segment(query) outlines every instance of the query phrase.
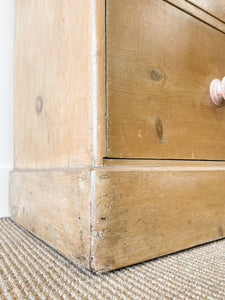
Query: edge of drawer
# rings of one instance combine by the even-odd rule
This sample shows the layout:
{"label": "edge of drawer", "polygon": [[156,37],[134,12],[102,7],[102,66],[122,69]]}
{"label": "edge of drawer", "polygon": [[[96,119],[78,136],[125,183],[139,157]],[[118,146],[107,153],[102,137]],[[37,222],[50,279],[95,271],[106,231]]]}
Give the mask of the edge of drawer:
{"label": "edge of drawer", "polygon": [[207,24],[217,30],[221,32],[225,33],[225,23],[222,21],[211,15],[200,8],[189,2],[187,2],[183,0],[162,0],[180,9],[186,13]]}

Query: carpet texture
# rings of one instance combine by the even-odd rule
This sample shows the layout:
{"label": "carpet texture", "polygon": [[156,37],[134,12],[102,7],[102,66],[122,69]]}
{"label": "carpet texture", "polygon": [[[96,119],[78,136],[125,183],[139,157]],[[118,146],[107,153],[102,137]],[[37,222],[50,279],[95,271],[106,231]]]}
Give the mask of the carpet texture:
{"label": "carpet texture", "polygon": [[24,300],[29,299],[52,299],[56,300],[61,299],[225,299],[225,240],[222,240],[144,263],[117,271],[101,275],[96,275],[84,270],[79,269],[58,253],[53,249],[13,223],[9,218],[4,219],[0,219],[0,299],[20,299]]}

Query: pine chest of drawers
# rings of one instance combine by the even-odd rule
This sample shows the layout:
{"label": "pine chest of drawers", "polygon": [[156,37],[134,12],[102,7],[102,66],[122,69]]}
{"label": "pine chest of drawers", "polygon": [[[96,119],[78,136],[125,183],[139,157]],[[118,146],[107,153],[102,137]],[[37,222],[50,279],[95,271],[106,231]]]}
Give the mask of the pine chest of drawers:
{"label": "pine chest of drawers", "polygon": [[14,220],[78,264],[95,271],[102,272],[119,268],[217,239],[225,237],[225,108],[224,104],[225,98],[225,8],[223,1],[147,0],[79,0],[39,1],[16,0],[15,45],[15,130],[14,169],[10,175],[10,214]]}

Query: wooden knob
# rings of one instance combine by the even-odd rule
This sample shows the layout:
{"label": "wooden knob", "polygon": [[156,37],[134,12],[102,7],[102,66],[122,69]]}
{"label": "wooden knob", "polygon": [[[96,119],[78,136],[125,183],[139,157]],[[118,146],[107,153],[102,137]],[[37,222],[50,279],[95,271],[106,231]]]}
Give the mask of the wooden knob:
{"label": "wooden knob", "polygon": [[210,95],[213,102],[218,106],[223,106],[225,103],[225,76],[221,82],[219,79],[216,79],[211,82],[210,89]]}

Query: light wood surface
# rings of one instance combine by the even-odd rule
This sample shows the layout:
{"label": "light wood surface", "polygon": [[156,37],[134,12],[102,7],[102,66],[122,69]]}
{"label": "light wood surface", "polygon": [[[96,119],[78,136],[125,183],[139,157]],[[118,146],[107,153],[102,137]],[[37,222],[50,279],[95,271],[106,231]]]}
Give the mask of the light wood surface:
{"label": "light wood surface", "polygon": [[209,92],[210,81],[216,78],[223,78],[225,74],[224,68],[225,62],[224,50],[225,46],[225,35],[166,2],[155,0],[142,0],[138,1],[132,0],[108,0],[107,5],[107,67],[108,89],[108,158],[163,158],[225,160],[225,141],[224,137],[225,127],[225,107],[219,108],[214,105],[210,99]]}
{"label": "light wood surface", "polygon": [[129,166],[133,168],[134,166],[139,167],[188,167],[192,168],[195,167],[218,168],[222,167],[223,169],[225,166],[225,162],[223,161],[206,161],[186,160],[188,161],[182,160],[161,160],[157,159],[153,160],[149,159],[145,160],[145,159],[106,159],[105,157],[104,162],[104,166],[120,168],[118,167],[129,167]]}
{"label": "light wood surface", "polygon": [[27,168],[31,169],[40,168],[70,167],[82,165],[102,164],[102,159],[105,155],[106,150],[105,94],[105,1],[71,0],[72,1],[62,0],[54,1],[50,0],[42,1],[16,0],[15,15],[15,99],[14,114],[15,124],[14,128],[15,136],[14,140],[15,146],[15,168]]}
{"label": "light wood surface", "polygon": [[105,11],[106,7],[105,0],[97,0],[91,1],[92,7],[91,11],[92,19],[92,69],[92,97],[93,129],[93,156],[92,165],[103,165],[103,157],[107,157],[107,123],[106,104],[107,106],[106,97],[106,34],[105,30],[106,26],[106,16]]}
{"label": "light wood surface", "polygon": [[208,12],[208,13],[225,22],[225,4],[224,0],[186,0],[186,1],[194,4],[198,7]]}
{"label": "light wood surface", "polygon": [[90,173],[88,170],[64,171],[51,170],[52,171],[13,171],[10,175],[10,215],[14,220],[34,234],[78,264],[89,268],[89,257],[90,251],[89,247],[90,225],[90,201],[89,197]]}
{"label": "light wood surface", "polygon": [[[225,33],[225,23],[221,20],[210,14],[206,11],[200,9],[199,10],[200,6],[194,5],[194,1],[180,0],[162,0],[169,3],[194,17],[200,21],[209,25],[215,29]],[[212,1],[215,3],[211,3],[211,8],[215,8],[219,9],[220,5],[217,5],[216,1]],[[221,11],[223,11],[223,8],[221,8]],[[209,9],[210,5],[208,5]]]}
{"label": "light wood surface", "polygon": [[110,166],[94,168],[87,170],[15,171],[10,174],[11,183],[10,194],[10,216],[17,222],[75,262],[91,270],[103,272],[119,268],[220,238],[224,237],[225,229],[224,187],[225,165],[217,166],[212,162],[206,166],[179,164],[181,165],[150,166],[136,165]]}
{"label": "light wood surface", "polygon": [[170,168],[148,168],[138,169],[134,168],[121,171],[117,170],[96,170],[96,199],[92,206],[92,243],[91,248],[92,268],[99,271],[107,271],[143,261],[203,243],[224,237],[225,229],[224,184],[225,168],[216,170],[196,168],[191,169],[184,167],[178,169]]}
{"label": "light wood surface", "polygon": [[209,86],[212,79],[225,77],[225,34],[225,23],[187,1],[179,0],[95,0],[74,0],[42,1],[16,0],[15,43],[15,169],[10,175],[10,217],[79,265],[98,272],[103,272],[119,268],[220,238],[225,236],[225,216],[224,195],[225,161],[195,161],[200,160],[225,160],[225,107],[218,108],[209,99]]}
{"label": "light wood surface", "polygon": [[[200,21],[209,25],[215,29],[221,31],[221,32],[225,32],[225,23],[208,12],[204,10],[199,6],[201,5],[197,6],[194,2],[196,1],[180,0],[162,0],[169,3],[194,17]],[[216,6],[218,11],[221,3],[218,3],[218,6],[216,1],[212,1],[210,6],[209,4],[207,8],[210,8],[215,10]],[[221,11],[223,11],[223,8],[221,8]]]}

